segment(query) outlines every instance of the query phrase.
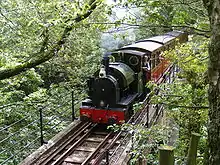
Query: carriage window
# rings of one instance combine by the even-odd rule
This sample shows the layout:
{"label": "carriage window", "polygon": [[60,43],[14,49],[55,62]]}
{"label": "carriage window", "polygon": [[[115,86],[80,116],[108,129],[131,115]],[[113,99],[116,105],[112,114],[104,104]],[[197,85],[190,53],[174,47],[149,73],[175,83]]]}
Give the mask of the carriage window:
{"label": "carriage window", "polygon": [[151,68],[153,69],[155,66],[155,54],[152,54],[151,63]]}
{"label": "carriage window", "polygon": [[157,54],[156,60],[156,64],[157,66],[160,62],[160,56],[161,52],[159,51],[155,54]]}
{"label": "carriage window", "polygon": [[133,66],[137,65],[139,62],[139,61],[138,57],[134,56],[131,56],[129,59],[129,64]]}
{"label": "carriage window", "polygon": [[168,43],[167,48],[168,51],[170,48],[170,43]]}
{"label": "carriage window", "polygon": [[155,67],[158,65],[157,60],[158,56],[158,52],[155,52],[155,59],[154,57],[155,63]]}
{"label": "carriage window", "polygon": [[144,58],[143,67],[149,70],[150,70],[150,56],[146,56],[148,55],[144,56]]}
{"label": "carriage window", "polygon": [[119,61],[123,61],[124,57],[124,52],[120,52],[120,50],[117,55],[116,61],[121,62]]}
{"label": "carriage window", "polygon": [[164,59],[164,55],[163,52],[161,52],[159,58],[161,63]]}

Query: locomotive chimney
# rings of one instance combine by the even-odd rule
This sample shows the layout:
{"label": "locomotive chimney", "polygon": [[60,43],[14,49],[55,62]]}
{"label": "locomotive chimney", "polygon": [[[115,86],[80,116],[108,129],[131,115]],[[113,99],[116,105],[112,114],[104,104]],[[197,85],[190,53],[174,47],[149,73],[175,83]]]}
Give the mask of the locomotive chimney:
{"label": "locomotive chimney", "polygon": [[109,53],[106,53],[103,57],[102,61],[102,65],[106,66],[105,67],[106,75],[108,75],[109,69],[109,56],[112,54],[108,52]]}

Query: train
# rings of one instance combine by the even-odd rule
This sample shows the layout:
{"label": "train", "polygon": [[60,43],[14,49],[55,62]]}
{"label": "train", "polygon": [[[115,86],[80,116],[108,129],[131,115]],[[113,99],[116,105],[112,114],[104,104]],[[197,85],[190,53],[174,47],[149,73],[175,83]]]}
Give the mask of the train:
{"label": "train", "polygon": [[163,57],[163,51],[174,48],[177,43],[182,43],[187,41],[188,37],[187,33],[179,31],[172,31],[161,35],[155,36],[147,39],[141,40],[129,45],[124,46],[111,52],[105,54],[102,59],[100,67],[88,81],[88,98],[82,101],[80,108],[80,121],[90,121],[94,123],[109,124],[122,124],[127,122],[133,114],[133,105],[137,102],[143,101],[143,100],[149,92],[149,90],[146,86],[147,82],[151,81],[158,83],[160,79],[164,74],[171,64],[170,64],[169,60]]}

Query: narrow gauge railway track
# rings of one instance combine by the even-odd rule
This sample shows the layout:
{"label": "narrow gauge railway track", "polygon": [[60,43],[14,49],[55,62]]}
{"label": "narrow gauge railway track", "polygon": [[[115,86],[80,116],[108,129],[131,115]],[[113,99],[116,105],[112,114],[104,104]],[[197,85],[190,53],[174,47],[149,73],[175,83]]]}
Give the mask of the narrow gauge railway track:
{"label": "narrow gauge railway track", "polygon": [[[84,123],[82,122],[79,124],[81,125],[73,135],[64,142],[62,146],[55,151],[43,161],[38,165],[98,165],[102,165],[113,164],[117,165],[120,155],[122,154],[125,148],[128,144],[130,140],[130,135],[125,133],[122,131],[115,133],[110,132],[105,128],[100,129],[101,126],[97,124],[93,124],[89,122]],[[135,113],[128,122],[134,124],[140,124],[144,126],[150,127],[157,122],[158,118],[161,114],[162,110],[162,107],[160,107],[155,110],[150,104],[150,100],[151,96],[148,96],[144,101],[144,105],[141,111]]]}
{"label": "narrow gauge railway track", "polygon": [[88,122],[83,124],[82,124],[80,128],[69,138],[64,142],[62,146],[58,148],[52,153],[39,163],[39,165],[84,165],[91,164],[92,160],[98,155],[106,145],[110,143],[115,134],[106,129],[105,127],[97,124],[93,124]]}
{"label": "narrow gauge railway track", "polygon": [[[131,136],[129,133],[126,133],[120,130],[114,138],[111,143],[106,146],[103,150],[96,158],[92,163],[92,165],[117,165],[120,158],[124,151],[125,151],[126,147],[130,145],[129,143],[132,143]],[[151,105],[151,95],[148,95],[143,102],[143,106],[142,109],[134,114],[127,123],[130,123],[136,125],[136,124],[144,126],[148,128],[149,128],[153,125],[158,122],[163,115],[163,106],[159,105]],[[159,83],[161,83],[167,80],[163,77],[158,81],[162,81]],[[167,71],[167,72],[171,70],[173,66],[171,66]],[[160,91],[154,91],[157,93]]]}
{"label": "narrow gauge railway track", "polygon": [[[153,106],[151,103],[151,95],[148,95],[143,102],[143,106],[142,109],[138,112],[134,114],[128,122],[128,123],[137,124],[144,126],[148,128],[155,124],[160,120],[163,115],[163,106],[161,105],[157,105]],[[124,134],[116,148],[112,148],[113,145],[109,145],[105,150],[101,156],[100,154],[100,156],[93,165],[99,165],[101,161],[102,163],[103,161],[103,159],[108,159],[107,164],[110,165],[117,165],[121,163],[120,161],[119,161],[124,152],[128,153],[127,152],[126,148],[132,148],[132,138],[129,133],[125,133],[127,134]],[[166,77],[162,77],[159,81],[161,83],[166,81]],[[119,137],[124,132],[120,131],[117,136]],[[172,65],[167,71],[167,72],[174,68],[173,67]],[[160,91],[155,91],[155,93],[158,93]],[[105,165],[107,163],[105,163],[101,165]]]}
{"label": "narrow gauge railway track", "polygon": [[[113,164],[117,165],[117,163],[126,146],[127,146],[131,138],[130,135],[122,131],[115,133],[113,133],[106,129],[103,125],[93,124],[89,122],[84,123],[82,122],[79,124],[81,125],[73,135],[65,141],[61,147],[60,147],[38,165],[104,165]],[[150,127],[158,120],[158,116],[160,116],[162,106],[157,110],[149,110],[154,108],[150,104],[150,100],[151,96],[148,96],[144,101],[143,109],[135,113],[128,122],[134,124],[140,124],[144,126]]]}
{"label": "narrow gauge railway track", "polygon": [[[111,143],[107,145],[99,155],[93,160],[92,165],[117,165],[118,162],[126,147],[128,146],[131,139],[132,138],[130,134],[122,131],[121,131],[117,133],[117,134],[111,142]],[[159,107],[159,109],[150,111],[152,108],[150,105],[150,97],[152,96],[148,96],[144,101],[143,109],[142,110],[135,113],[128,122],[129,123],[136,125],[137,124],[145,126],[150,127],[157,122],[158,118],[161,114],[162,110],[162,107]]]}
{"label": "narrow gauge railway track", "polygon": [[[106,129],[106,126],[90,123],[92,122],[85,122],[87,123],[80,122],[74,132],[68,137],[63,140],[62,144],[58,147],[52,152],[48,154],[35,164],[36,165],[100,165],[111,164],[118,161],[120,154],[122,153],[131,137],[126,133],[121,131],[116,133],[113,133]],[[153,116],[149,112],[149,97],[144,101],[145,103],[143,109],[140,111],[135,113],[127,123],[147,125],[147,121],[151,121]]]}

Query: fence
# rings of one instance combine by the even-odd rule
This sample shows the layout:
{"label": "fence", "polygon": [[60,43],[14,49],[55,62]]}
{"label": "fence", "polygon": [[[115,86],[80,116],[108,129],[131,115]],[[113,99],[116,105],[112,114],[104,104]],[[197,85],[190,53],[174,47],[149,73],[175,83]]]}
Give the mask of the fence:
{"label": "fence", "polygon": [[[20,102],[14,103],[10,105],[5,105],[0,108],[1,112],[0,123],[0,165],[6,164],[8,165],[17,164],[23,160],[27,156],[38,148],[48,140],[60,131],[69,124],[75,119],[75,114],[73,113],[74,107],[74,95],[72,91],[66,90],[62,95],[58,94],[58,92],[54,92],[51,97],[47,99],[43,102],[33,102],[30,104]],[[76,96],[80,94],[79,92],[76,92]],[[75,104],[79,104],[76,99]]]}

